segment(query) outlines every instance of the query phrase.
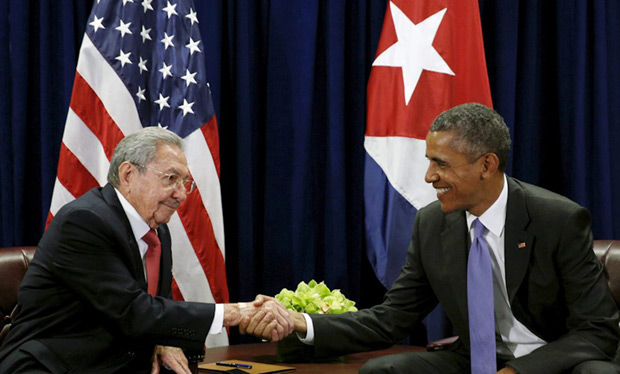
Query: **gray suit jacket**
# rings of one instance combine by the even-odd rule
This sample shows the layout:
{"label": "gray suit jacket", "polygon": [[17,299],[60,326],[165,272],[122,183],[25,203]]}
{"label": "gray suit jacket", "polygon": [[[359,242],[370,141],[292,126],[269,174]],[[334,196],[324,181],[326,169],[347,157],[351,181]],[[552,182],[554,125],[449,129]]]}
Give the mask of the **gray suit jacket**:
{"label": "gray suit jacket", "polygon": [[171,300],[172,263],[170,234],[165,224],[158,229],[162,247],[158,298],[148,295],[142,262],[136,242],[128,220],[112,186],[108,185],[94,189],[62,208],[57,214],[39,243],[35,256],[20,287],[18,302],[21,308],[10,332],[0,349],[0,372],[6,372],[5,366],[15,351],[26,352],[53,372],[66,372],[111,373],[132,364],[132,370],[149,368],[154,345],[169,345],[195,350],[202,350],[215,310],[214,304],[175,302]]}
{"label": "gray suit jacket", "polygon": [[[606,283],[602,270],[602,266],[593,253],[589,212],[566,198],[541,188],[508,178],[508,194],[505,243],[506,280],[510,303],[514,316],[530,330],[549,343],[531,353],[508,362],[520,373],[560,373],[583,361],[611,359],[617,348],[619,333],[619,314]],[[469,240],[464,211],[443,214],[437,201],[417,212],[405,266],[381,305],[354,313],[337,316],[312,316],[315,329],[315,354],[321,356],[380,349],[400,341],[410,333],[413,325],[423,319],[439,302],[459,335],[459,347],[464,354],[468,354],[469,342],[466,275]]]}

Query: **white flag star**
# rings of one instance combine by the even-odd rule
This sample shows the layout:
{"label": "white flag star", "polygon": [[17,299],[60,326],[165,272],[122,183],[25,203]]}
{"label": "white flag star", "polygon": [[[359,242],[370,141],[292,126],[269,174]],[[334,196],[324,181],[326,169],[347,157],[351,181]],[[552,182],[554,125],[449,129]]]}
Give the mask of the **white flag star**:
{"label": "white flag star", "polygon": [[148,60],[143,60],[142,57],[139,57],[140,59],[138,66],[140,70],[140,74],[144,71],[148,71],[148,68],[146,66],[146,62],[147,64]]}
{"label": "white flag star", "polygon": [[143,0],[141,4],[142,5],[144,9],[144,13],[146,13],[148,9],[149,10],[154,10],[151,4],[153,0]]}
{"label": "white flag star", "polygon": [[143,43],[144,43],[146,39],[151,40],[153,39],[150,37],[150,33],[151,29],[152,28],[146,29],[143,24],[142,26],[142,30],[140,33],[141,37],[142,35]]}
{"label": "white flag star", "polygon": [[193,52],[201,52],[199,48],[198,47],[199,42],[200,44],[200,40],[196,41],[192,41],[194,40],[190,37],[189,42],[186,46],[190,51],[190,55],[193,55]]}
{"label": "white flag star", "polygon": [[193,110],[191,108],[194,104],[194,102],[188,103],[185,98],[183,101],[183,104],[178,107],[183,111],[183,116],[185,116],[188,112],[194,114]]}
{"label": "white flag star", "polygon": [[164,38],[160,41],[164,44],[165,48],[164,47],[165,51],[170,45],[170,47],[174,47],[172,40],[174,36],[175,35],[170,35],[169,37],[165,31],[164,33]]}
{"label": "white flag star", "polygon": [[168,105],[169,96],[163,97],[163,96],[160,92],[158,100],[153,101],[160,106],[160,111],[163,110],[164,107],[170,107],[169,103]]}
{"label": "white flag star", "polygon": [[175,9],[177,5],[177,4],[172,5],[168,0],[167,2],[167,6],[161,9],[168,14],[168,20],[173,14],[178,16],[178,14]]}
{"label": "white flag star", "polygon": [[129,27],[131,24],[131,22],[125,23],[124,24],[123,20],[119,20],[120,22],[119,26],[114,29],[117,30],[121,32],[121,38],[125,36],[126,33],[132,34],[131,29],[130,31]]}
{"label": "white flag star", "polygon": [[94,16],[94,20],[90,23],[88,24],[94,27],[94,30],[95,34],[97,32],[99,28],[104,29],[106,28],[102,25],[102,23],[104,19],[103,17],[99,18],[95,15]]}
{"label": "white flag star", "polygon": [[161,72],[163,76],[164,81],[168,75],[172,77],[172,73],[170,71],[172,67],[172,64],[167,66],[165,62],[162,62],[163,66],[160,70],[159,68],[159,72]]}
{"label": "white flag star", "polygon": [[122,68],[126,63],[131,64],[132,64],[131,59],[130,61],[129,57],[131,53],[132,52],[124,53],[121,48],[119,56],[118,55],[115,59],[121,62]]}
{"label": "white flag star", "polygon": [[197,82],[194,78],[194,77],[197,73],[198,72],[190,73],[191,72],[187,69],[186,70],[186,74],[180,78],[184,80],[185,80],[187,88],[190,84],[190,83],[197,84]]}
{"label": "white flag star", "polygon": [[390,8],[398,41],[387,49],[374,60],[373,66],[382,66],[401,67],[403,76],[405,102],[408,104],[416,87],[423,70],[451,75],[455,74],[432,45],[439,26],[446,12],[447,8],[438,12],[416,25],[391,1]]}
{"label": "white flag star", "polygon": [[144,94],[145,93],[145,89],[142,89],[139,85],[138,89],[138,93],[137,91],[136,96],[138,97],[139,103],[143,100],[146,100],[146,98]]}
{"label": "white flag star", "polygon": [[123,6],[125,6],[127,2],[129,2],[133,3],[135,1],[133,0],[122,0],[123,2]]}
{"label": "white flag star", "polygon": [[190,13],[184,16],[189,19],[190,19],[192,25],[195,23],[199,23],[197,17],[197,13],[192,10],[194,9],[190,8]]}

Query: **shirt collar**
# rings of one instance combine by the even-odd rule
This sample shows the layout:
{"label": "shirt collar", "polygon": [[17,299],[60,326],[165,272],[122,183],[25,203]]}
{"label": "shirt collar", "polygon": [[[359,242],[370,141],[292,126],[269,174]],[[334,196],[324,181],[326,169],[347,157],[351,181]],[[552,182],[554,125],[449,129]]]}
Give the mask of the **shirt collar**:
{"label": "shirt collar", "polygon": [[115,187],[115,190],[116,193],[129,221],[131,228],[137,242],[142,239],[142,237],[151,229],[148,225],[133,206],[126,199]]}
{"label": "shirt collar", "polygon": [[503,187],[498,199],[479,217],[478,217],[466,211],[466,218],[468,227],[470,231],[474,220],[478,218],[489,231],[498,237],[502,235],[504,230],[505,224],[508,193],[507,178],[504,173],[503,180]]}

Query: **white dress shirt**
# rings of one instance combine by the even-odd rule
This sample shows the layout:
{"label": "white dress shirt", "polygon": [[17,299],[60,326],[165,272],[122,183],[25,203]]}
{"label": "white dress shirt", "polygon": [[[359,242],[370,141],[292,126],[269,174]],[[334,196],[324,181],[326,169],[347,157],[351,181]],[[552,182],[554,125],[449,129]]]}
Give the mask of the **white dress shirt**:
{"label": "white dress shirt", "polygon": [[[136,210],[115,187],[115,191],[117,196],[128,219],[138,247],[142,261],[145,279],[148,283],[146,268],[145,256],[148,249],[148,244],[141,238],[151,229],[145,221]],[[216,304],[214,317],[208,334],[217,334],[222,332],[223,325],[224,309],[223,304]]]}
{"label": "white dress shirt", "polygon": [[[494,300],[496,335],[497,340],[496,345],[498,355],[505,359],[515,358],[523,356],[547,343],[535,335],[515,318],[510,308],[506,287],[505,266],[505,227],[508,193],[507,179],[504,174],[503,190],[496,201],[478,218],[466,211],[466,218],[470,233],[470,237],[475,237],[472,225],[474,220],[479,218],[486,228],[483,237],[487,242],[491,251],[491,257],[494,280]],[[314,344],[314,330],[312,320],[308,315],[304,314],[307,325],[307,333],[305,339],[298,335],[302,342],[310,345]]]}
{"label": "white dress shirt", "polygon": [[499,356],[506,359],[521,357],[546,344],[546,342],[535,335],[515,318],[510,307],[506,286],[505,255],[505,228],[508,194],[508,188],[505,174],[502,192],[496,201],[479,218],[466,211],[466,219],[470,234],[470,239],[474,237],[473,221],[478,218],[485,227],[483,237],[489,245],[493,270],[495,322],[497,340],[496,345]]}

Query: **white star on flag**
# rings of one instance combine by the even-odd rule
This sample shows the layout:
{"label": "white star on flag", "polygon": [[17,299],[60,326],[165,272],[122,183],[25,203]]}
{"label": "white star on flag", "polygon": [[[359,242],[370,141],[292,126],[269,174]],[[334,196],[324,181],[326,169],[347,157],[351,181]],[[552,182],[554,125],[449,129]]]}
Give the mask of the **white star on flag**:
{"label": "white star on flag", "polygon": [[144,13],[148,12],[146,11],[149,10],[154,10],[151,4],[153,0],[143,0],[141,4],[144,8]]}
{"label": "white star on flag", "polygon": [[166,51],[168,47],[174,47],[172,40],[174,36],[174,35],[167,36],[169,35],[165,32],[164,33],[164,38],[160,41],[164,44],[164,48]]}
{"label": "white star on flag", "polygon": [[94,19],[91,23],[88,24],[94,27],[94,31],[95,33],[97,32],[99,28],[104,29],[106,28],[102,25],[103,17],[99,18],[98,18],[95,14]]}
{"label": "white star on flag", "polygon": [[151,40],[150,34],[151,28],[147,29],[142,24],[142,30],[140,33],[141,37],[142,35],[143,43],[144,43],[146,39]]}
{"label": "white star on flag", "polygon": [[380,66],[401,67],[402,71],[404,87],[405,103],[408,105],[423,70],[453,75],[454,73],[441,56],[435,49],[432,44],[447,8],[436,13],[416,25],[391,1],[390,8],[398,41],[378,56],[372,66]]}
{"label": "white star on flag", "polygon": [[164,96],[160,93],[158,99],[154,101],[155,103],[159,105],[160,112],[162,110],[163,110],[164,107],[170,107],[169,103],[168,105],[169,96],[163,97]]}
{"label": "white star on flag", "polygon": [[194,102],[188,103],[186,99],[183,99],[183,104],[178,107],[183,111],[183,116],[185,116],[188,112],[194,114],[192,107],[194,104]]}
{"label": "white star on flag", "polygon": [[148,67],[147,69],[146,64],[149,61],[147,60],[143,60],[141,56],[140,55],[140,60],[138,64],[139,70],[140,68],[140,73],[144,72],[142,71],[148,71]]}
{"label": "white star on flag", "polygon": [[185,16],[185,17],[190,19],[192,25],[195,23],[199,23],[197,18],[197,14],[191,7],[190,9],[190,13],[186,15]]}
{"label": "white star on flag", "polygon": [[172,5],[168,0],[167,2],[167,6],[161,9],[167,13],[168,19],[173,15],[177,15],[178,17],[178,14],[175,9],[177,5],[177,4]]}
{"label": "white star on flag", "polygon": [[137,98],[138,96],[138,100],[139,104],[142,100],[146,100],[145,93],[145,89],[143,89],[140,87],[138,87],[138,92],[136,94]]}
{"label": "white star on flag", "polygon": [[190,83],[197,84],[197,82],[194,78],[197,73],[196,72],[192,73],[187,69],[186,70],[186,74],[180,78],[183,79],[186,83],[186,87],[189,87]]}
{"label": "white star on flag", "polygon": [[201,52],[199,48],[198,47],[199,42],[200,44],[200,40],[196,41],[192,41],[194,40],[190,37],[189,42],[186,46],[190,51],[190,55],[193,55],[194,52]]}
{"label": "white star on flag", "polygon": [[171,65],[167,65],[164,61],[163,64],[162,62],[163,66],[160,70],[159,68],[159,72],[161,72],[163,76],[162,78],[165,80],[167,76],[172,76],[172,74],[170,71],[172,67],[172,63]]}
{"label": "white star on flag", "polygon": [[127,33],[132,34],[131,29],[130,31],[129,27],[131,24],[131,22],[125,23],[124,24],[123,20],[119,20],[120,22],[119,26],[114,29],[117,30],[121,32],[121,38],[123,38]]}
{"label": "white star on flag", "polygon": [[121,48],[119,56],[118,55],[115,59],[121,62],[121,65],[123,68],[126,63],[131,64],[132,64],[131,59],[130,61],[129,57],[131,54],[131,52],[126,53],[125,54]]}

